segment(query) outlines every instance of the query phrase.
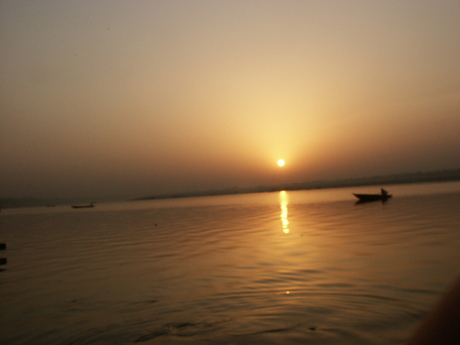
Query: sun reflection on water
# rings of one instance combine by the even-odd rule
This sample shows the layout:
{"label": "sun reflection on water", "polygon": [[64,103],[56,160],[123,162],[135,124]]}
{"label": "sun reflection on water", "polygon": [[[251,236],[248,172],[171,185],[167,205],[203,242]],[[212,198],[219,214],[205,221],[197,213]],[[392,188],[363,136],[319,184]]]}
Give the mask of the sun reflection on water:
{"label": "sun reflection on water", "polygon": [[281,211],[280,216],[282,227],[282,229],[285,234],[289,234],[290,230],[289,230],[288,209],[288,204],[289,200],[288,199],[288,195],[286,191],[280,191],[279,197],[280,201],[280,205]]}

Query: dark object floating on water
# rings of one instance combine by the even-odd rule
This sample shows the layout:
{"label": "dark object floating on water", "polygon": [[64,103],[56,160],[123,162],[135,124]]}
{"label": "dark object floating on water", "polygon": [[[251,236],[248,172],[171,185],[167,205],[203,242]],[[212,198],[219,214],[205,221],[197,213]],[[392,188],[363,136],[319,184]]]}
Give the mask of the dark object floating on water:
{"label": "dark object floating on water", "polygon": [[92,201],[90,204],[84,205],[71,205],[72,208],[90,208],[94,207],[94,205]]}
{"label": "dark object floating on water", "polygon": [[388,200],[388,199],[392,197],[392,195],[388,193],[385,189],[381,188],[381,193],[379,194],[360,194],[352,193],[359,199],[358,203],[361,203],[375,201],[380,201],[384,202]]}
{"label": "dark object floating on water", "polygon": [[0,243],[0,250],[5,250],[6,248],[6,243]]}
{"label": "dark object floating on water", "polygon": [[7,258],[0,258],[0,265],[6,265],[7,263]]}

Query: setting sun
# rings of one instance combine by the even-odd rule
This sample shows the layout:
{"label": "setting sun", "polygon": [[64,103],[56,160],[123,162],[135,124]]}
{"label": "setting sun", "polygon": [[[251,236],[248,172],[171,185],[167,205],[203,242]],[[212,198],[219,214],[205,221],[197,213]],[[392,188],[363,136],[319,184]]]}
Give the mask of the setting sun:
{"label": "setting sun", "polygon": [[277,164],[280,168],[281,167],[285,166],[285,161],[283,159],[279,159],[277,162]]}

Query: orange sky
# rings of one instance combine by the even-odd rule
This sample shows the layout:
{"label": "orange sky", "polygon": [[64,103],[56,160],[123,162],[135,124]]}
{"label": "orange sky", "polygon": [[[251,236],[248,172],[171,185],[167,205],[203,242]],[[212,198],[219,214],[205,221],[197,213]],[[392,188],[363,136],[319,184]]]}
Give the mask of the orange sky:
{"label": "orange sky", "polygon": [[[0,42],[2,47],[0,71],[0,161],[0,197],[37,196],[138,196],[236,186],[243,187],[274,183],[343,178],[459,167],[460,137],[460,46],[460,1],[151,1],[102,1],[54,2],[5,1],[0,3]],[[276,163],[280,157],[287,161],[281,170]]]}

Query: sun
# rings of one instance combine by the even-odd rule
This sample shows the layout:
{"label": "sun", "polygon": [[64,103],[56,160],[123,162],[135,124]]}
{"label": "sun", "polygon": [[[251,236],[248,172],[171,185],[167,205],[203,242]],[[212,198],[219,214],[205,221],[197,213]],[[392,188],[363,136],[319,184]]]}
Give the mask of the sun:
{"label": "sun", "polygon": [[280,167],[284,167],[285,165],[285,161],[283,159],[279,159],[277,162],[277,165]]}

